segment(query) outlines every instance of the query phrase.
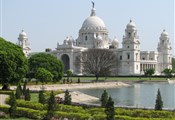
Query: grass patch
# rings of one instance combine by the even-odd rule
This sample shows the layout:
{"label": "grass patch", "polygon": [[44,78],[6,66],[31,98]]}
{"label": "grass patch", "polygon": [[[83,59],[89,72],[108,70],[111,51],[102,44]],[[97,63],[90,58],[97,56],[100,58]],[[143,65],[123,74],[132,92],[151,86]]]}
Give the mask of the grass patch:
{"label": "grass patch", "polygon": [[31,101],[34,102],[38,102],[38,93],[31,93]]}
{"label": "grass patch", "polygon": [[[99,77],[99,81],[105,81],[103,80],[108,81],[137,81],[139,80],[150,81],[160,81],[158,80],[162,81],[167,79],[163,77],[152,77],[151,80],[150,79],[149,77],[137,76],[139,77],[106,77],[108,78],[103,77]],[[81,82],[86,81],[94,81],[97,79],[94,77],[79,77]],[[78,81],[78,77],[72,77],[69,79],[71,79],[75,82]],[[63,77],[62,80],[65,79],[67,79],[67,77]]]}

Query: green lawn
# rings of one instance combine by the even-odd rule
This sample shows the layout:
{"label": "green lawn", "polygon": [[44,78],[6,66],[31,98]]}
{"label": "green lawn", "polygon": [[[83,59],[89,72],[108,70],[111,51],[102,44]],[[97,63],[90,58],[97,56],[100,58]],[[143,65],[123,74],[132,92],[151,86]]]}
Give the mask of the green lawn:
{"label": "green lawn", "polygon": [[[104,78],[106,77],[99,77],[99,82],[101,80],[105,81],[103,80],[108,81],[132,81],[145,80],[149,80],[151,81],[152,79],[152,81],[159,80],[166,80],[166,78],[160,77],[152,77],[151,80],[149,79],[151,78],[147,77],[107,77],[107,79]],[[94,77],[79,77],[82,82],[86,80],[88,81],[92,81],[97,79]],[[72,79],[74,81],[78,81],[78,77],[72,77],[69,79]],[[68,79],[65,77],[63,77],[63,79]]]}
{"label": "green lawn", "polygon": [[31,101],[36,102],[38,102],[38,93],[31,93]]}

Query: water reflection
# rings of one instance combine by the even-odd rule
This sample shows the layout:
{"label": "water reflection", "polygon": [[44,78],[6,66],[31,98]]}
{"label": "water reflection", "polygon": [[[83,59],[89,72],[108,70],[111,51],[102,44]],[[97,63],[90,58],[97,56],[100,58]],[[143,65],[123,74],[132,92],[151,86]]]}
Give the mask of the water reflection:
{"label": "water reflection", "polygon": [[[108,93],[113,99],[115,103],[115,105],[125,106],[129,106],[148,107],[153,107],[153,109],[155,105],[155,101],[157,93],[158,87],[160,90],[163,102],[164,108],[169,108],[174,109],[175,107],[175,84],[161,83],[145,83],[143,84],[135,84],[131,86],[127,87],[119,88],[112,88],[106,89]],[[87,94],[100,98],[102,93],[104,89],[82,89],[78,91],[80,91]]]}

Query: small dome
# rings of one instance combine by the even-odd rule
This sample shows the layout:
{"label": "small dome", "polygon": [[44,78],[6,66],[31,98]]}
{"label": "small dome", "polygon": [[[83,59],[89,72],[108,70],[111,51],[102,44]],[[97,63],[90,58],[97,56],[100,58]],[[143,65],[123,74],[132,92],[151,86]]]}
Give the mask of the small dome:
{"label": "small dome", "polygon": [[24,31],[23,29],[22,32],[18,35],[21,36],[27,36],[27,35]]}
{"label": "small dome", "polygon": [[161,34],[161,36],[168,36],[168,34],[165,30],[165,28]]}
{"label": "small dome", "polygon": [[118,46],[119,43],[117,38],[114,38],[112,42],[110,43],[114,46]]}
{"label": "small dome", "polygon": [[136,27],[135,23],[131,20],[130,21],[127,25],[127,29],[131,29],[135,30],[136,28]]}
{"label": "small dome", "polygon": [[102,19],[96,16],[91,16],[89,17],[83,22],[82,29],[87,28],[87,29],[90,28],[98,28],[98,27],[102,28],[106,28],[106,27]]}

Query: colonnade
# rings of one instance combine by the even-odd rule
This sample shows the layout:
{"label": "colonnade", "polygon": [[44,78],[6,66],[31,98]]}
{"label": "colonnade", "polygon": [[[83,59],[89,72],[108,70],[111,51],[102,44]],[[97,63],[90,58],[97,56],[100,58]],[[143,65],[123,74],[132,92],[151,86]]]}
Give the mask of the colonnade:
{"label": "colonnade", "polygon": [[141,63],[140,66],[140,70],[141,72],[147,69],[156,69],[156,64],[151,63],[153,64]]}

